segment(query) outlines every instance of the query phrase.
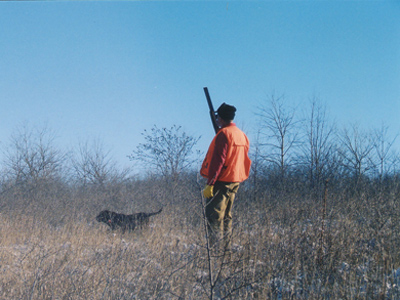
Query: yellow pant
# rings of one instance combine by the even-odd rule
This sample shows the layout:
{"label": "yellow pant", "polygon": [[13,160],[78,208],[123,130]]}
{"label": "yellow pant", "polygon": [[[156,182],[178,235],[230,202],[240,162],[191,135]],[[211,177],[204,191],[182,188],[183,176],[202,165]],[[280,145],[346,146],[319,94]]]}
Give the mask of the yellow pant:
{"label": "yellow pant", "polygon": [[230,247],[232,228],[232,209],[234,200],[240,183],[231,183],[219,182],[217,181],[214,186],[214,197],[212,198],[206,199],[206,216],[208,223],[208,231],[210,239],[210,245],[214,246],[223,240],[226,247]]}

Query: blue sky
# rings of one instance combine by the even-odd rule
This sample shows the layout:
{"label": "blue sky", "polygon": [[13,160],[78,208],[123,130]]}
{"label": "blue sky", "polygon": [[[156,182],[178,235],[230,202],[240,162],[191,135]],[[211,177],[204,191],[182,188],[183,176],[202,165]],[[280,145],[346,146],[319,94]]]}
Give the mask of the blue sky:
{"label": "blue sky", "polygon": [[0,144],[5,145],[14,131],[24,123],[39,127],[45,124],[57,133],[59,144],[66,148],[76,146],[80,140],[100,139],[111,150],[115,159],[123,164],[131,163],[126,157],[142,140],[141,132],[155,125],[162,128],[180,124],[186,132],[194,136],[202,136],[198,146],[205,152],[213,135],[203,90],[204,85],[208,87],[215,107],[224,102],[235,105],[238,110],[236,121],[253,140],[258,125],[255,114],[259,105],[266,102],[271,94],[284,95],[289,104],[301,108],[306,106],[309,99],[315,96],[327,104],[330,118],[336,120],[339,126],[347,126],[352,122],[358,122],[365,127],[379,127],[382,122],[390,126],[392,135],[400,131],[400,2],[396,1],[150,1],[143,2],[127,1],[46,2],[0,2]]}

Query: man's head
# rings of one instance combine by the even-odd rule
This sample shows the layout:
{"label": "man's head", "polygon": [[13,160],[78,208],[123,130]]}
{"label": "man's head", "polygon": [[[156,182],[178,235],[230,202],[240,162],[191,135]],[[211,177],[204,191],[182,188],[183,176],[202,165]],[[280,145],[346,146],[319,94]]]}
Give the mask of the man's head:
{"label": "man's head", "polygon": [[220,118],[226,122],[229,123],[234,120],[236,109],[234,106],[229,105],[225,103],[223,103],[217,110],[217,114],[219,118]]}

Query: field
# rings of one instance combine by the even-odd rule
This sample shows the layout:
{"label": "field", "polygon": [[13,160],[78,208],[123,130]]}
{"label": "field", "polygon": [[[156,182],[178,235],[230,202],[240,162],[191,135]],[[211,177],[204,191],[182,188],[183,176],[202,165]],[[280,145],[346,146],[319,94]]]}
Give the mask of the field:
{"label": "field", "polygon": [[[133,181],[124,185],[79,189],[55,184],[37,187],[27,193],[25,188],[16,187],[4,188],[1,195],[0,259],[1,263],[0,299],[396,299],[400,299],[399,190],[395,181],[378,187],[371,184],[358,191],[333,188],[327,192],[326,198],[302,192],[301,188],[289,187],[282,191],[255,193],[245,185],[240,189],[234,208],[234,231],[232,252],[209,252],[206,242],[200,188],[189,180],[182,182],[171,191],[167,186],[153,180]],[[120,212],[155,211],[164,206],[163,213],[152,218],[150,226],[130,233],[112,232],[103,224],[95,222],[94,218],[99,211],[106,208]]]}

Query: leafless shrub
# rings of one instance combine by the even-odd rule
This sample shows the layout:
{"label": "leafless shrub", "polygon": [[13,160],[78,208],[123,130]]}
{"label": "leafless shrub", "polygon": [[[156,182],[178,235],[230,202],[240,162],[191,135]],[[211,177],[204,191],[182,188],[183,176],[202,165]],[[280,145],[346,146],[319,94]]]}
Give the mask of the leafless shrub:
{"label": "leafless shrub", "polygon": [[35,184],[43,181],[58,180],[61,176],[60,172],[65,161],[65,153],[57,149],[54,143],[55,135],[48,127],[29,129],[26,124],[20,128],[11,136],[9,146],[4,150],[5,158],[3,162],[4,171],[8,179],[18,184]]}
{"label": "leafless shrub", "polygon": [[344,128],[339,135],[339,139],[341,143],[341,147],[339,150],[339,154],[342,159],[342,166],[345,172],[347,172],[358,182],[373,169],[372,156],[372,152],[375,143],[373,135],[364,130],[357,124],[353,124],[350,129]]}
{"label": "leafless shrub", "polygon": [[79,184],[84,186],[93,185],[97,187],[103,187],[109,183],[117,183],[124,182],[128,177],[130,170],[127,168],[119,168],[117,163],[112,159],[110,150],[106,150],[104,145],[100,140],[95,140],[91,142],[87,141],[84,143],[80,143],[78,148],[75,152],[71,159],[71,163],[73,172],[72,178]]}
{"label": "leafless shrub", "polygon": [[176,178],[180,174],[190,169],[196,161],[193,156],[194,148],[200,138],[200,137],[195,138],[181,131],[182,127],[173,125],[171,128],[159,128],[155,125],[150,131],[144,130],[143,135],[145,139],[145,143],[138,145],[137,149],[133,151],[129,157],[132,161],[136,161],[145,166],[147,170],[153,170],[158,174],[167,178]]}
{"label": "leafless shrub", "polygon": [[264,159],[278,169],[280,181],[286,177],[286,176],[290,166],[294,163],[293,159],[294,155],[293,151],[298,140],[298,131],[297,129],[298,121],[295,117],[295,110],[285,105],[285,100],[284,96],[277,97],[272,95],[267,104],[260,107],[258,114],[260,118],[262,126],[260,132],[263,138],[261,144],[264,148],[263,155]]}
{"label": "leafless shrub", "polygon": [[333,139],[335,132],[335,128],[333,124],[328,121],[326,113],[326,107],[317,98],[313,98],[310,102],[309,109],[305,118],[304,126],[305,138],[305,142],[300,145],[301,150],[302,148],[301,162],[306,168],[311,188],[320,187],[324,180],[331,177],[332,173],[334,173],[334,167],[332,163],[333,158],[336,148]]}

